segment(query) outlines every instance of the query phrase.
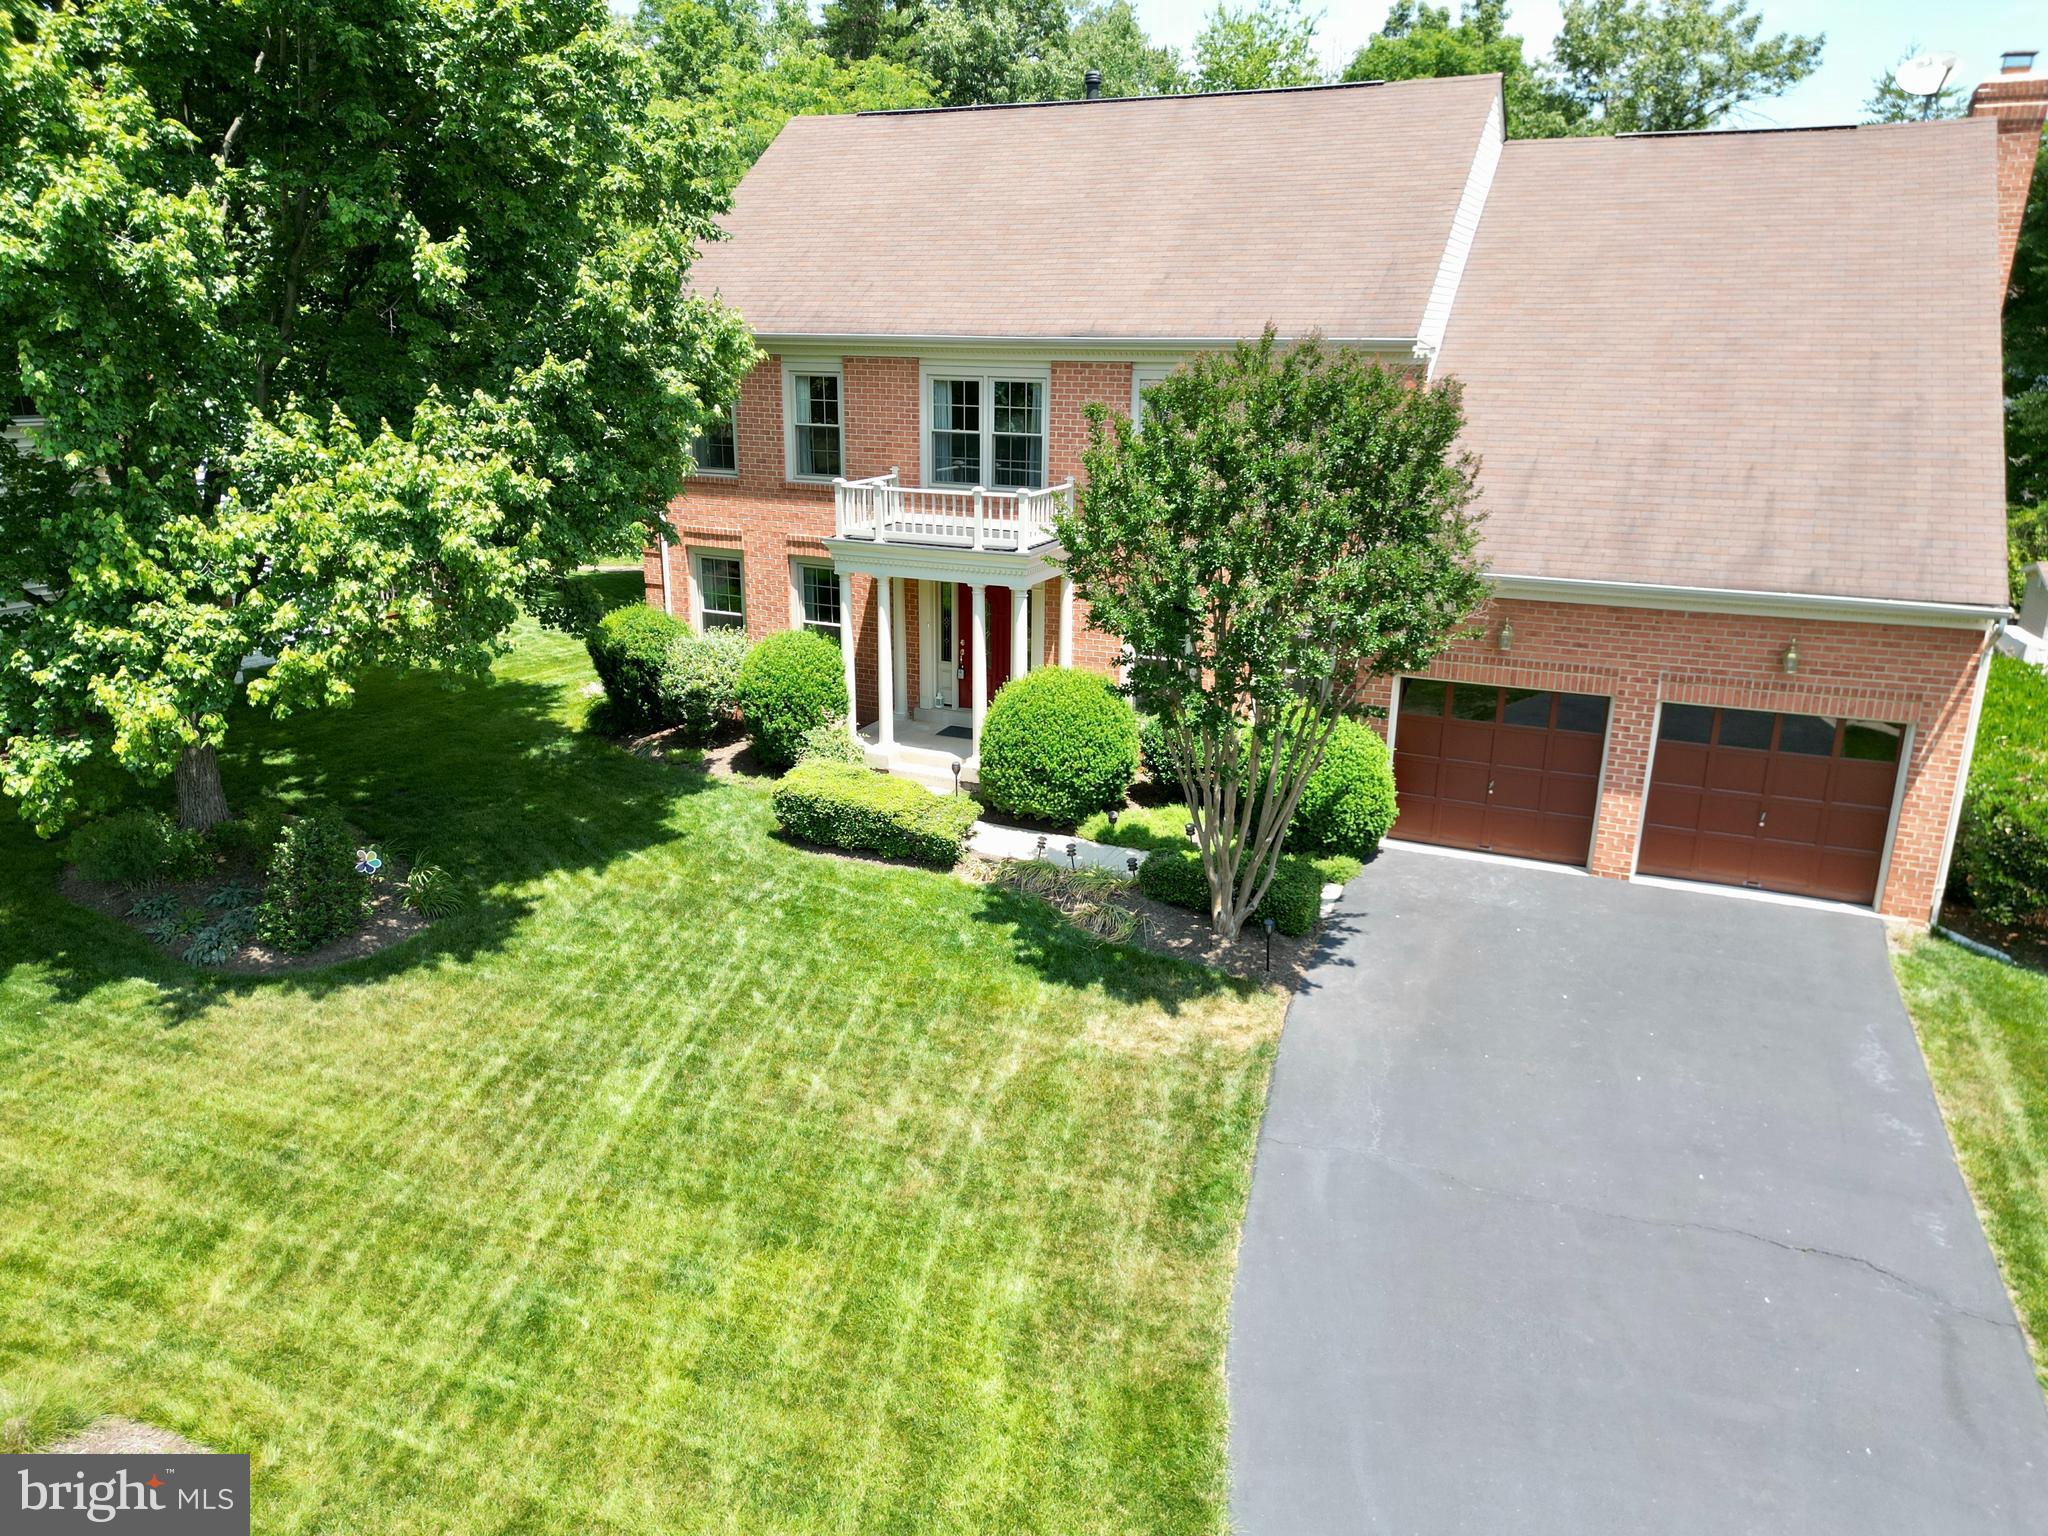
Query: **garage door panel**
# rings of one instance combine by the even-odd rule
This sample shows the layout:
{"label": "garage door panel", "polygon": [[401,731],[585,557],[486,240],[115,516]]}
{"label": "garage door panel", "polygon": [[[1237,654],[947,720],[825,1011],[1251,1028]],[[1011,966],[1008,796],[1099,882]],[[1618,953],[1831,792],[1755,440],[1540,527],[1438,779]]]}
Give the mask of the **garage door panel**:
{"label": "garage door panel", "polygon": [[1605,700],[1541,692],[1406,679],[1397,702],[1395,767],[1400,804],[1394,836],[1583,865],[1590,849],[1604,736],[1588,727],[1606,721]]}
{"label": "garage door panel", "polygon": [[1814,716],[1771,716],[1758,712],[1667,705],[1653,761],[1638,868],[1643,873],[1739,884],[1865,903],[1874,901],[1898,767],[1883,756],[1903,739],[1903,727]]}

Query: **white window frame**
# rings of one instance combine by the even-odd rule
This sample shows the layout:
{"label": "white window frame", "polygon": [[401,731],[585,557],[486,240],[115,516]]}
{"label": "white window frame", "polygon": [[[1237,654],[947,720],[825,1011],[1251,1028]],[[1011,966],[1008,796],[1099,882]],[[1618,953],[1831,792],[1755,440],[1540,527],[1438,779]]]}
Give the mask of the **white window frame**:
{"label": "white window frame", "polygon": [[[847,467],[847,430],[849,410],[842,360],[788,358],[783,362],[783,402],[785,465],[785,478],[793,483],[831,484],[835,478],[844,477]],[[798,379],[821,376],[834,378],[838,384],[839,414],[840,476],[798,473],[797,426]]]}
{"label": "white window frame", "polygon": [[[1031,383],[1040,386],[1043,401],[1041,475],[1040,490],[1051,483],[1051,446],[1052,402],[1049,365],[979,361],[956,364],[926,361],[919,366],[919,435],[920,483],[927,486],[937,485],[932,448],[932,387],[935,381],[976,380],[981,385],[981,460],[984,485],[996,490],[989,479],[993,465],[994,409],[994,384],[999,381]],[[1017,488],[1003,486],[1004,493]]]}
{"label": "white window frame", "polygon": [[[723,406],[725,423],[732,430],[734,442],[734,467],[730,469],[706,467],[697,457],[697,444],[700,438],[693,438],[690,447],[693,460],[692,478],[734,480],[738,478],[738,400],[734,399]],[[842,384],[842,420],[844,415],[843,388]]]}
{"label": "white window frame", "polygon": [[842,580],[830,560],[809,556],[790,559],[790,588],[792,628],[817,633],[805,609],[803,598],[803,578],[806,570],[821,572],[830,579],[842,609],[840,620],[836,626],[838,642],[843,648],[847,618],[844,610]]}
{"label": "white window frame", "polygon": [[1135,364],[1133,368],[1131,405],[1130,416],[1134,426],[1142,427],[1144,409],[1143,392],[1166,378],[1176,370],[1177,364]]}
{"label": "white window frame", "polygon": [[718,628],[735,628],[742,634],[747,633],[746,592],[746,561],[743,549],[728,547],[692,545],[689,549],[690,610],[692,626],[700,633],[707,633],[704,600],[705,592],[704,561],[708,559],[730,559],[738,564],[740,575],[741,607],[738,626],[722,625]]}

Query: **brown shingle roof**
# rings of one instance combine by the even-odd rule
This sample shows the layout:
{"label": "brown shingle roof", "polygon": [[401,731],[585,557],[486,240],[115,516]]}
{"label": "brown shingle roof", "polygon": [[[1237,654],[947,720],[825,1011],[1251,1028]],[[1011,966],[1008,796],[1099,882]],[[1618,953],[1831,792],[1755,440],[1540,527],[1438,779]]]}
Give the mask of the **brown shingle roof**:
{"label": "brown shingle roof", "polygon": [[1469,444],[1482,455],[1487,553],[1497,573],[1996,605],[2005,601],[1998,273],[1992,124],[1971,120],[1830,131],[1509,143],[1451,317],[1439,368],[1465,380]]}
{"label": "brown shingle roof", "polygon": [[734,238],[704,251],[692,281],[736,306],[757,334],[1206,338],[1315,330],[1342,339],[1414,337],[1498,82],[1495,76],[1468,79],[987,109],[793,119],[742,182],[726,225]]}

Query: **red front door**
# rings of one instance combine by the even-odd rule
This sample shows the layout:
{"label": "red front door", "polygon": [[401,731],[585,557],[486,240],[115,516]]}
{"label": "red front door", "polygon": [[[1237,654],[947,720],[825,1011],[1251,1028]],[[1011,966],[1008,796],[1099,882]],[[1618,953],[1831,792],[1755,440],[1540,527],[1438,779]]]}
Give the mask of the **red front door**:
{"label": "red front door", "polygon": [[[988,654],[987,697],[991,699],[1008,678],[1010,670],[1011,592],[1006,588],[992,586],[986,589],[986,620],[989,637]],[[956,586],[954,610],[959,628],[957,697],[961,707],[972,707],[974,631],[971,588],[964,583]]]}

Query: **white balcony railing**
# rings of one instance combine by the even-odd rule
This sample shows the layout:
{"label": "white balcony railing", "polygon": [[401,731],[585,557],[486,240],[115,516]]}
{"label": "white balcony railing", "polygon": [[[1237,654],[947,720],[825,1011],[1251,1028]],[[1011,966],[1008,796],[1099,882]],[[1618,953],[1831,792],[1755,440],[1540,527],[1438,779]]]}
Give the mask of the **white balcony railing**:
{"label": "white balcony railing", "polygon": [[859,480],[835,480],[836,529],[838,537],[969,549],[1024,552],[1055,540],[1054,515],[1071,508],[1073,480],[1048,488],[998,491],[977,487],[905,487],[894,469],[886,475]]}

